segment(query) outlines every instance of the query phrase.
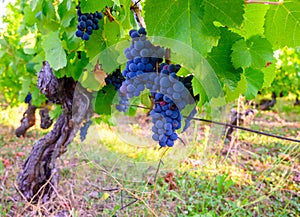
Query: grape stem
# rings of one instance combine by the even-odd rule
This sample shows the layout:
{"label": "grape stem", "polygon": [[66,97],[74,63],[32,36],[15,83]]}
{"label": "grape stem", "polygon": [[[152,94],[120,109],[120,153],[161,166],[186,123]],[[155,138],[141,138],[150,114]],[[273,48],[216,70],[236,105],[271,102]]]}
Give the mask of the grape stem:
{"label": "grape stem", "polygon": [[245,3],[246,4],[258,4],[273,5],[279,5],[283,3],[283,0],[281,0],[277,2],[264,1],[260,1],[246,0]]}

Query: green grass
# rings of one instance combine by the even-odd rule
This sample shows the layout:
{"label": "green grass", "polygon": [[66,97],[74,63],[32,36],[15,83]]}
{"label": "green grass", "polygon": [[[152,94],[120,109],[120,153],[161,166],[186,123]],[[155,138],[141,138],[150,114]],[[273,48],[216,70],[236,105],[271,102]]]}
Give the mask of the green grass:
{"label": "green grass", "polygon": [[[24,216],[48,216],[57,214],[63,210],[69,216],[189,216],[194,217],[205,216],[300,216],[300,148],[299,144],[285,141],[241,131],[237,135],[235,143],[231,144],[222,144],[219,139],[214,141],[210,127],[199,123],[189,135],[193,135],[193,139],[187,141],[185,145],[179,143],[163,155],[163,149],[158,150],[157,146],[148,147],[129,144],[118,138],[115,127],[109,127],[103,124],[91,127],[86,141],[80,142],[78,138],[69,146],[69,150],[58,162],[61,169],[61,178],[56,198],[52,200],[47,204],[34,206],[23,201],[15,202],[11,199],[18,195],[15,186],[15,179],[22,163],[28,155],[35,139],[39,138],[44,132],[40,133],[38,127],[31,130],[25,139],[14,138],[13,130],[18,120],[7,119],[5,113],[10,111],[1,111],[0,116],[2,131],[0,138],[0,207],[0,216],[9,216],[11,212]],[[290,121],[295,120],[298,110],[287,111],[288,119],[280,113],[282,121],[278,119],[277,107],[275,111],[259,112],[250,128],[267,131],[286,136],[295,136],[299,130],[299,122],[291,126]],[[156,180],[154,178],[158,168],[159,160],[162,156],[162,160]],[[10,165],[4,165],[4,159],[9,161]],[[15,153],[24,153],[23,157]]]}

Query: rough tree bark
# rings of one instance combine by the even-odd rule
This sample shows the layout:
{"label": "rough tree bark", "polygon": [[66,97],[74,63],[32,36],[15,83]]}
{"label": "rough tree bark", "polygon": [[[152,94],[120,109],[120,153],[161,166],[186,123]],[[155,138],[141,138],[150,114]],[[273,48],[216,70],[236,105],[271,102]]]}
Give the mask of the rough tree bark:
{"label": "rough tree bark", "polygon": [[[61,104],[63,112],[57,120],[52,130],[35,143],[28,158],[25,162],[23,169],[19,174],[18,179],[18,187],[20,192],[29,202],[36,202],[38,201],[44,203],[54,196],[53,189],[57,186],[59,179],[59,168],[56,167],[56,159],[66,152],[68,144],[70,144],[75,136],[80,126],[81,122],[91,114],[90,100],[87,94],[82,91],[77,91],[75,97],[74,94],[76,83],[72,78],[66,78],[56,79],[48,62],[44,62],[42,70],[39,72],[38,81],[38,86],[41,92],[45,94],[49,101]],[[71,115],[76,111],[76,115]]]}

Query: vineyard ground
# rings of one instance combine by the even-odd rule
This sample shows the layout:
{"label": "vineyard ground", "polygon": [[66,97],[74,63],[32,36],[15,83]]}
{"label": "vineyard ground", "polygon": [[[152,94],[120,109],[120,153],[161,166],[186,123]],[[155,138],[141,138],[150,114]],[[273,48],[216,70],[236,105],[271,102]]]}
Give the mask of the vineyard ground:
{"label": "vineyard ground", "polygon": [[[101,124],[98,128],[92,127],[89,132],[90,136],[100,129],[101,141],[95,140],[89,136],[86,142],[81,143],[78,138],[69,146],[69,150],[59,161],[61,168],[61,178],[56,198],[48,203],[31,205],[18,200],[15,178],[31,149],[33,143],[48,131],[41,131],[38,127],[38,119],[35,127],[28,132],[25,138],[21,139],[14,137],[14,129],[18,126],[24,107],[2,110],[0,114],[1,131],[0,136],[0,216],[153,216],[154,212],[158,216],[300,216],[300,144],[293,143],[240,131],[238,139],[232,144],[223,144],[219,142],[213,145],[204,165],[201,160],[201,147],[205,142],[209,126],[201,124],[199,129],[204,131],[203,136],[197,140],[197,150],[186,159],[180,162],[180,166],[174,169],[162,170],[156,181],[149,177],[145,177],[135,182],[131,172],[114,168],[116,158],[111,155],[111,161],[105,165],[101,164],[102,157],[99,146],[104,146],[113,153],[124,155],[133,162],[140,162],[144,159],[156,161],[156,166],[160,160],[156,150],[144,151],[127,145],[116,138],[114,128]],[[266,131],[285,136],[300,135],[300,107],[292,107],[292,101],[281,99],[272,111],[259,112],[254,119],[251,128]]]}

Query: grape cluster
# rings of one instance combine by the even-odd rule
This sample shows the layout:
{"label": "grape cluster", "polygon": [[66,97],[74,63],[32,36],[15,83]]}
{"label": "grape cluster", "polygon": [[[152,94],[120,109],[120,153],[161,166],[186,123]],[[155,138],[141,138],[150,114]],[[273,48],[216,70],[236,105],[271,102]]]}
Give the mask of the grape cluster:
{"label": "grape cluster", "polygon": [[153,110],[149,113],[152,118],[152,121],[154,125],[152,128],[153,135],[152,137],[154,141],[158,141],[160,146],[163,147],[167,146],[171,148],[174,144],[174,141],[178,139],[178,134],[174,131],[181,128],[181,115],[179,110],[173,101],[167,96],[160,93],[152,93],[154,100],[155,105]]}
{"label": "grape cluster", "polygon": [[84,124],[80,129],[80,140],[83,141],[86,139],[86,136],[89,128],[92,123],[92,121],[90,120],[84,123]]}
{"label": "grape cluster", "polygon": [[28,104],[30,103],[28,102],[30,102],[32,98],[31,93],[28,93],[26,97],[25,98],[24,102]]}
{"label": "grape cluster", "polygon": [[108,75],[105,79],[106,84],[109,85],[113,85],[115,88],[115,90],[119,90],[119,89],[122,85],[122,84],[125,79],[122,75],[120,71],[120,69],[118,69],[113,72],[113,73]]}
{"label": "grape cluster", "polygon": [[77,6],[78,23],[77,30],[75,34],[78,37],[82,38],[82,40],[89,40],[91,33],[92,35],[93,30],[98,30],[99,28],[99,23],[98,25],[99,20],[103,17],[101,12],[89,13],[82,13],[80,7],[80,5]]}
{"label": "grape cluster", "polygon": [[[135,96],[139,96],[144,89],[150,90],[154,100],[154,107],[150,113],[154,126],[152,128],[153,134],[152,138],[159,143],[160,147],[172,147],[179,136],[175,131],[181,128],[182,117],[181,112],[188,104],[194,104],[193,93],[191,82],[192,80],[192,75],[183,78],[176,75],[182,66],[172,64],[162,63],[165,53],[165,49],[159,46],[155,46],[147,39],[145,29],[141,28],[139,31],[131,30],[129,34],[132,39],[131,46],[124,51],[127,60],[126,67],[122,74],[125,78],[125,79],[119,89],[119,93],[120,99],[119,104],[115,107],[120,111],[126,112],[129,107],[129,99]],[[189,127],[191,118],[197,113],[195,108],[189,115],[185,122],[184,130]]]}

